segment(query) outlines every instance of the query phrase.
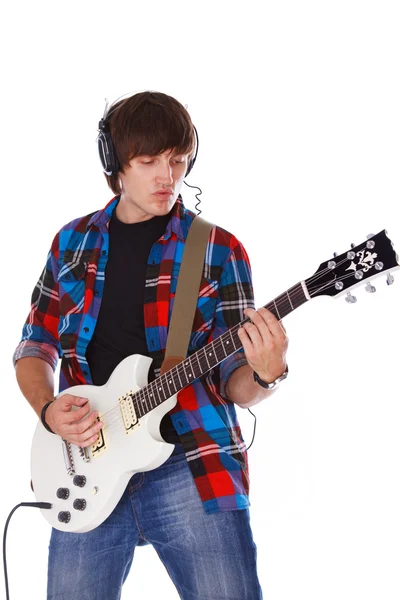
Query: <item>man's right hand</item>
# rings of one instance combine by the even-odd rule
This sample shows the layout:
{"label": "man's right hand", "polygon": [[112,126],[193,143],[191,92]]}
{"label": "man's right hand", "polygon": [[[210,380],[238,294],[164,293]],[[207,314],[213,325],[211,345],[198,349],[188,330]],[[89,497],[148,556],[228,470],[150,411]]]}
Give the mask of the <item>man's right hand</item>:
{"label": "man's right hand", "polygon": [[[98,438],[98,433],[103,424],[97,420],[98,415],[97,411],[90,412],[90,405],[88,399],[68,394],[64,394],[53,401],[46,410],[45,418],[46,422],[53,432],[59,435],[66,440],[81,447],[86,447],[96,442]],[[73,406],[77,407],[77,410],[72,410]]]}

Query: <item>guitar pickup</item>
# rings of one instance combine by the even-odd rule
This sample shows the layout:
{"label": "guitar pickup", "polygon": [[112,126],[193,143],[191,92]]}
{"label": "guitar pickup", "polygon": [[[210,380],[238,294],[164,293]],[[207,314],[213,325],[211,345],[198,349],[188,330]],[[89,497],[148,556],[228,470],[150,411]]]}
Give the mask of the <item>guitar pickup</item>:
{"label": "guitar pickup", "polygon": [[118,401],[120,406],[121,414],[123,420],[125,431],[127,435],[136,427],[140,426],[140,423],[137,417],[134,405],[133,398],[133,393],[131,392],[122,397],[120,397]]}

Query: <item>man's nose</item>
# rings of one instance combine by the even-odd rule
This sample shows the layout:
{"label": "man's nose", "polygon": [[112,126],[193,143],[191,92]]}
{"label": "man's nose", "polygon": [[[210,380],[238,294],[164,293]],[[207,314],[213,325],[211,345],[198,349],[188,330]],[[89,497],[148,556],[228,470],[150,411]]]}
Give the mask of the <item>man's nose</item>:
{"label": "man's nose", "polygon": [[157,178],[168,183],[173,181],[172,168],[172,167],[169,163],[165,163],[161,162],[157,170]]}

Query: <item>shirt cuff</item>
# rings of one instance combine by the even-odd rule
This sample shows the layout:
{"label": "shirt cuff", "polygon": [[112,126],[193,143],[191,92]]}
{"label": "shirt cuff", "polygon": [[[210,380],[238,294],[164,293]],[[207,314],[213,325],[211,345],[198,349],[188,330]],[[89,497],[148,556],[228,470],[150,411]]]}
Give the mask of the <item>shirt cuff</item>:
{"label": "shirt cuff", "polygon": [[59,357],[57,348],[50,344],[36,341],[27,340],[20,342],[16,349],[13,356],[13,361],[14,367],[19,359],[26,357],[36,357],[46,361],[52,368],[55,372]]}
{"label": "shirt cuff", "polygon": [[220,395],[226,399],[230,400],[226,393],[226,388],[229,378],[233,372],[238,368],[242,366],[248,365],[248,361],[245,357],[243,348],[228,357],[221,363],[220,368]]}

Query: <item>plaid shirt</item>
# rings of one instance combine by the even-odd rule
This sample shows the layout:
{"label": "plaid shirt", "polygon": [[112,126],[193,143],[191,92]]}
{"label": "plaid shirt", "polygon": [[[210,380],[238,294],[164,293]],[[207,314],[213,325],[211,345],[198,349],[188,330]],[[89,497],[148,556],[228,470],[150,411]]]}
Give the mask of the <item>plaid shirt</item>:
{"label": "plaid shirt", "polygon": [[[49,252],[46,265],[33,291],[30,313],[24,325],[21,340],[14,353],[14,362],[23,357],[32,356],[44,359],[56,370],[58,357],[62,358],[60,372],[59,391],[78,384],[93,384],[85,353],[96,325],[103,292],[109,245],[108,224],[119,199],[117,195],[102,210],[77,219],[66,225],[56,234]],[[170,415],[181,442],[206,513],[247,508],[249,487],[247,455],[233,403],[228,399],[225,389],[231,373],[247,362],[242,348],[178,394],[177,403]],[[188,355],[212,341],[245,318],[243,312],[246,307],[255,308],[249,260],[244,247],[234,236],[222,228],[214,225],[210,233],[189,347]],[[182,199],[179,195],[164,234],[152,247],[147,264],[145,288],[144,319],[148,356],[153,359],[155,377],[159,376],[166,346],[168,330],[184,246],[194,213],[184,207]]]}

